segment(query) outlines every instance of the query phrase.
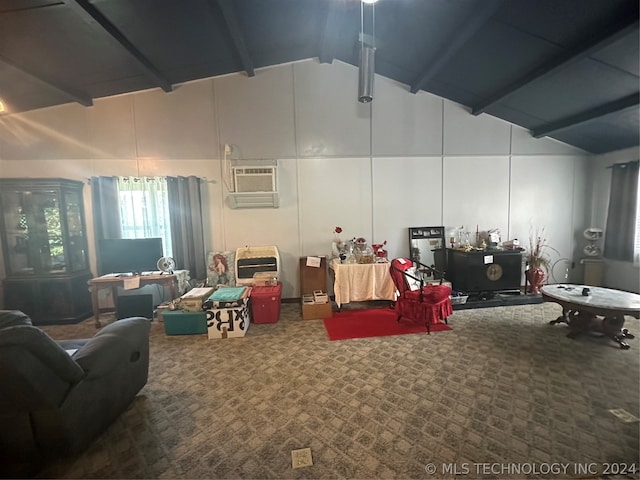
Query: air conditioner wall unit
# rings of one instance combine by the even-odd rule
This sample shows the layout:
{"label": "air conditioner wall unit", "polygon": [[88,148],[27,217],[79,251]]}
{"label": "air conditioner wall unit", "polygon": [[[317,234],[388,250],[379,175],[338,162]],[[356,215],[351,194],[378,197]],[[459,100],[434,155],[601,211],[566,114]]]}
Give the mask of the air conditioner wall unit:
{"label": "air conditioner wall unit", "polygon": [[229,193],[229,199],[231,208],[279,208],[279,197],[278,192],[251,192],[239,193]]}
{"label": "air conditioner wall unit", "polygon": [[279,197],[277,189],[277,166],[261,165],[246,165],[232,167],[233,185],[234,191],[229,193],[229,199],[231,208],[279,208]]}
{"label": "air conditioner wall unit", "polygon": [[249,166],[247,167],[233,167],[234,190],[236,193],[259,192],[273,192],[277,191],[277,184],[276,177],[277,167],[273,166]]}

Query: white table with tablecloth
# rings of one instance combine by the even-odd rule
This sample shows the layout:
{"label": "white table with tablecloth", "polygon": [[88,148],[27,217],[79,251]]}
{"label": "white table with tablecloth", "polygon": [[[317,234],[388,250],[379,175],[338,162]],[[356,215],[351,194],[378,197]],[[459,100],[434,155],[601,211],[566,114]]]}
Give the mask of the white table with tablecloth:
{"label": "white table with tablecloth", "polygon": [[396,289],[389,271],[390,263],[348,264],[341,263],[337,258],[330,262],[330,267],[333,272],[334,280],[334,289],[335,301],[338,308],[343,304],[360,301],[383,300],[395,300]]}

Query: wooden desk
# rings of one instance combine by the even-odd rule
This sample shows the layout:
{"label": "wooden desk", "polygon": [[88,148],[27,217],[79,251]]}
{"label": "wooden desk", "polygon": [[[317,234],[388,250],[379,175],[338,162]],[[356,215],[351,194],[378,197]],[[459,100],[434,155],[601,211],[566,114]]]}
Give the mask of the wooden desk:
{"label": "wooden desk", "polygon": [[[542,298],[546,301],[555,302],[562,306],[563,310],[562,316],[550,322],[551,324],[562,323],[567,323],[571,329],[568,337],[573,338],[582,333],[595,332],[603,334],[618,343],[620,348],[627,349],[631,347],[623,340],[627,338],[635,338],[623,327],[625,320],[625,314],[640,319],[640,295],[633,293],[611,289],[584,285],[562,284],[544,285],[541,290]],[[583,289],[589,289],[589,295],[583,295]],[[598,316],[605,317],[598,320]]]}
{"label": "wooden desk", "polygon": [[96,328],[100,328],[100,313],[98,292],[103,289],[111,289],[113,302],[115,307],[117,300],[117,291],[118,287],[124,287],[125,283],[133,279],[139,280],[139,287],[152,284],[156,284],[169,287],[170,295],[171,299],[176,299],[176,294],[177,276],[173,274],[144,274],[146,275],[126,276],[115,276],[107,275],[90,279],[87,283],[91,294],[93,312]]}
{"label": "wooden desk", "polygon": [[391,263],[352,264],[342,264],[339,260],[335,259],[329,264],[334,273],[334,287],[335,301],[338,308],[343,304],[358,301],[381,300],[395,300],[395,296],[396,290],[389,271]]}

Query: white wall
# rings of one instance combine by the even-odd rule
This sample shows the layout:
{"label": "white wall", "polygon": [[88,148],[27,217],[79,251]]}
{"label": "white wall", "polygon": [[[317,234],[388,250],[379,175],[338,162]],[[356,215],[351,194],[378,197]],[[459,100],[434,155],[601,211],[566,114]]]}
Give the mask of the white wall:
{"label": "white wall", "polygon": [[[587,200],[586,177],[588,154],[550,139],[533,139],[527,131],[485,114],[475,117],[461,106],[426,93],[410,94],[406,86],[376,76],[374,103],[364,105],[356,101],[358,69],[337,61],[329,65],[312,60],[258,70],[253,78],[237,74],[185,84],[168,93],[156,90],[98,100],[89,108],[71,104],[0,119],[0,177],[62,177],[85,180],[95,175],[195,175],[205,178],[206,244],[209,250],[231,250],[244,245],[278,245],[283,265],[284,298],[298,297],[298,256],[329,254],[335,225],[344,228],[343,238],[363,235],[371,244],[387,240],[390,256],[408,255],[408,226],[445,225],[449,230],[463,225],[470,230],[500,228],[503,240],[518,238],[525,244],[531,225],[547,229],[549,243],[560,251],[558,258],[567,257],[578,264],[576,233],[589,226],[585,209]],[[224,143],[232,145],[235,157],[253,159],[278,158],[281,208],[230,210],[226,198],[222,157]],[[90,186],[84,190],[88,227],[92,230]],[[91,248],[91,267],[95,273],[95,250]]]}
{"label": "white wall", "polygon": [[[640,150],[636,147],[593,157],[590,161],[591,166],[590,171],[591,190],[592,200],[589,215],[591,226],[605,229],[609,202],[611,175],[611,168],[606,168],[616,163],[638,160],[640,156]],[[604,258],[604,283],[607,287],[614,288],[640,293],[640,266],[631,262],[626,262],[611,260]],[[604,248],[602,240],[599,247]]]}

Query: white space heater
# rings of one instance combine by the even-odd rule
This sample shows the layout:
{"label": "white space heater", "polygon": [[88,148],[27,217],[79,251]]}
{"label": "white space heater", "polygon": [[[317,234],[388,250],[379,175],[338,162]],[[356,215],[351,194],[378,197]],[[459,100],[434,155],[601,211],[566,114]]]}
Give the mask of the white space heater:
{"label": "white space heater", "polygon": [[278,250],[276,246],[246,246],[237,248],[235,257],[236,265],[236,285],[254,285],[254,275],[268,272],[278,279],[280,272],[280,258]]}

